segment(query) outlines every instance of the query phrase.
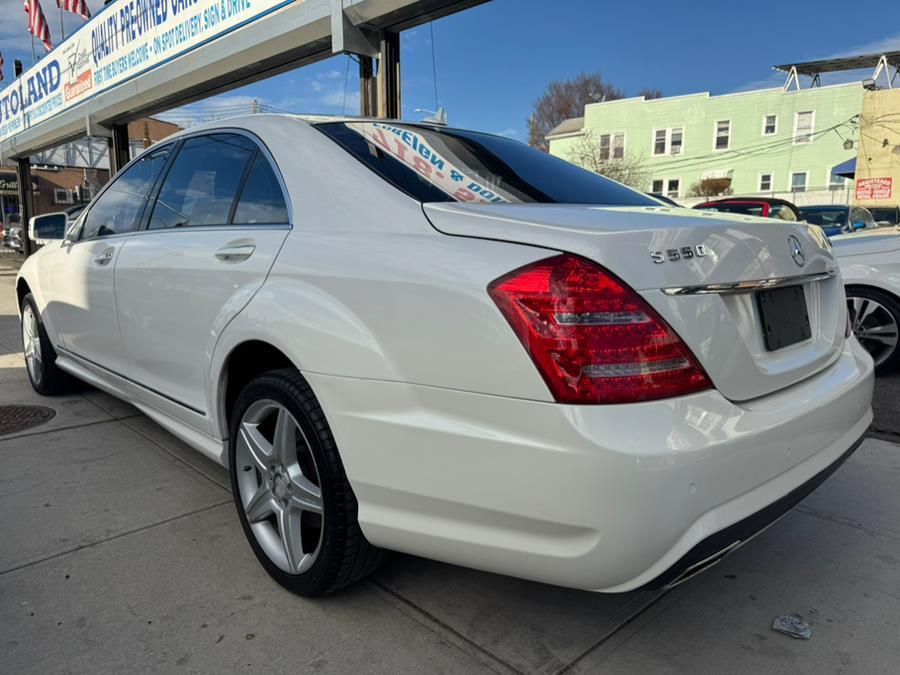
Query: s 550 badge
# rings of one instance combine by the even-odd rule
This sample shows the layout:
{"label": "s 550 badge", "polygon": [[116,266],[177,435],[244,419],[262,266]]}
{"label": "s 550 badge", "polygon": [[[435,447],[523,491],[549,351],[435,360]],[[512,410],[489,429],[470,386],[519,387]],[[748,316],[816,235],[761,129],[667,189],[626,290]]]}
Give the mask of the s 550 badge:
{"label": "s 550 badge", "polygon": [[654,263],[659,264],[669,261],[687,260],[697,257],[704,257],[708,255],[708,251],[704,245],[700,245],[690,246],[673,249],[668,249],[664,251],[651,251],[650,255]]}

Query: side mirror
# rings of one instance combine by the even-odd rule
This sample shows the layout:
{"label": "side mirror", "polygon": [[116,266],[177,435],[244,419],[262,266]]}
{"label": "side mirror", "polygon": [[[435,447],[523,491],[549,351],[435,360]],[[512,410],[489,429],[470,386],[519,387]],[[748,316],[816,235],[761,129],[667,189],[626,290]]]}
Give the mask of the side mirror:
{"label": "side mirror", "polygon": [[37,245],[43,245],[51,241],[64,239],[68,223],[68,218],[66,213],[62,212],[33,216],[29,222],[29,236]]}
{"label": "side mirror", "polygon": [[857,221],[852,223],[852,231],[855,232],[865,229],[866,229],[866,223],[861,221]]}

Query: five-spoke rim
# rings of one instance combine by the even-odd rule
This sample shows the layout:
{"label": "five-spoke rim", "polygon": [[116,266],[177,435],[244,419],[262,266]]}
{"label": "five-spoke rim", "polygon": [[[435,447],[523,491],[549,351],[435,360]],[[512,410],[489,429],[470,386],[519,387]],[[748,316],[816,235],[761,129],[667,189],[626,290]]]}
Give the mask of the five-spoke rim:
{"label": "five-spoke rim", "polygon": [[255,402],[248,408],[240,422],[236,441],[235,468],[241,504],[256,540],[267,556],[279,569],[290,574],[302,574],[313,565],[321,549],[324,511],[320,479],[314,456],[304,433],[294,417],[286,407],[273,400],[263,399]]}
{"label": "five-spoke rim", "polygon": [[854,296],[847,300],[853,332],[872,357],[876,366],[880,365],[888,359],[897,347],[898,343],[898,324],[891,312],[878,302],[869,298]]}
{"label": "five-spoke rim", "polygon": [[30,305],[25,304],[22,314],[22,331],[24,352],[26,361],[26,365],[30,376],[35,383],[39,383],[40,379],[42,358],[41,347],[37,318],[33,310]]}

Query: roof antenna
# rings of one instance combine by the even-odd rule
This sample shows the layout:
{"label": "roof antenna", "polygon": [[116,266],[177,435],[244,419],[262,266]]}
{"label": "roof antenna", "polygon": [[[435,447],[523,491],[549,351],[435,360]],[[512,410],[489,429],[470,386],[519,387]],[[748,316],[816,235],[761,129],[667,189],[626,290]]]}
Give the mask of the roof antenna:
{"label": "roof antenna", "polygon": [[427,109],[419,108],[414,109],[414,112],[419,113],[430,113],[430,115],[422,120],[422,122],[443,126],[448,126],[448,116],[445,107],[440,107],[435,111]]}

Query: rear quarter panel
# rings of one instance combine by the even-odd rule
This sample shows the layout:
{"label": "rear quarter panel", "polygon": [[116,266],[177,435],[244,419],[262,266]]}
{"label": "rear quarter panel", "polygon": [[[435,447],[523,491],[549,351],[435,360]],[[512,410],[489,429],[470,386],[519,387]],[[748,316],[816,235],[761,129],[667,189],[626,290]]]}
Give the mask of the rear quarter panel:
{"label": "rear quarter panel", "polygon": [[488,295],[487,286],[493,280],[521,266],[555,254],[546,248],[444,235],[432,229],[419,204],[377,176],[315,129],[283,118],[266,129],[263,115],[257,132],[270,149],[284,177],[293,209],[293,226],[262,288],[224,331],[215,348],[207,391],[211,401],[219,401],[212,431],[227,436],[223,406],[223,365],[235,347],[248,340],[263,340],[282,350],[301,371],[348,377],[401,382],[537,400],[552,400],[550,393],[518,339]]}

